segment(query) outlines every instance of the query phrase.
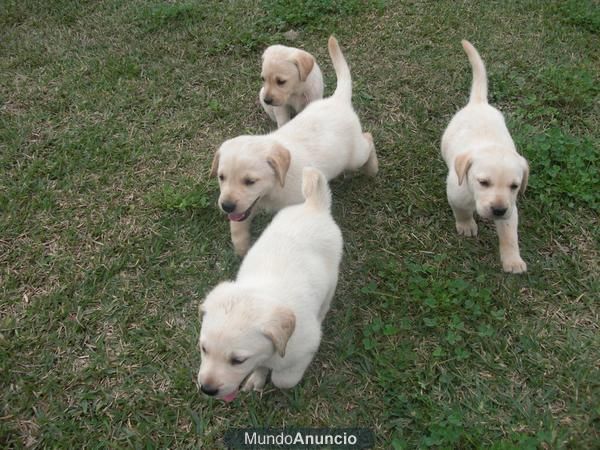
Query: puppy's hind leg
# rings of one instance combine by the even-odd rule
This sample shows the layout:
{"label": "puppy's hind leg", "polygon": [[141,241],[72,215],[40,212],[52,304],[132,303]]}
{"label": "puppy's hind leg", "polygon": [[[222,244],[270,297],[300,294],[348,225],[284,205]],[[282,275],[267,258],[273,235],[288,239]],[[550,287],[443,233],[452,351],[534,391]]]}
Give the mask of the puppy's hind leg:
{"label": "puppy's hind leg", "polygon": [[312,360],[314,353],[312,353],[305,356],[293,366],[279,371],[273,371],[271,375],[271,380],[276,387],[283,389],[291,388],[298,384],[301,379],[306,369]]}
{"label": "puppy's hind leg", "polygon": [[337,283],[335,283],[332,288],[328,292],[325,300],[321,306],[319,310],[318,316],[317,316],[320,323],[323,321],[326,315],[330,308],[331,302],[333,298],[335,291],[335,287]]}
{"label": "puppy's hind leg", "polygon": [[242,391],[249,391],[251,390],[260,391],[264,388],[269,369],[265,367],[257,367],[248,378],[242,387]]}
{"label": "puppy's hind leg", "polygon": [[370,132],[364,132],[363,136],[368,145],[369,156],[366,162],[363,166],[363,171],[369,176],[373,177],[377,174],[378,170],[378,160],[372,136]]}

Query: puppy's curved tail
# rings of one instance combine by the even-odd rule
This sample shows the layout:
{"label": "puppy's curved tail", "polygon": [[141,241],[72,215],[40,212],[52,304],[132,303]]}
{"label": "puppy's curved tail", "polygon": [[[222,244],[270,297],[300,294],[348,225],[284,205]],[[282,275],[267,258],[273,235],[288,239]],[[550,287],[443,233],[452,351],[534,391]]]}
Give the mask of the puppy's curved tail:
{"label": "puppy's curved tail", "polygon": [[305,204],[308,208],[319,210],[317,211],[329,210],[331,206],[331,194],[327,180],[323,173],[317,169],[312,167],[306,167],[303,169],[302,188],[302,192],[305,199]]}
{"label": "puppy's curved tail", "polygon": [[338,97],[351,103],[352,95],[352,81],[350,71],[346,61],[340,48],[337,40],[334,36],[330,36],[328,43],[328,49],[335,71],[337,79],[337,85],[334,93],[331,97]]}
{"label": "puppy's curved tail", "polygon": [[487,103],[488,89],[487,82],[487,78],[485,66],[480,56],[474,46],[466,40],[462,40],[462,45],[467,55],[472,67],[473,78],[470,96],[469,103]]}

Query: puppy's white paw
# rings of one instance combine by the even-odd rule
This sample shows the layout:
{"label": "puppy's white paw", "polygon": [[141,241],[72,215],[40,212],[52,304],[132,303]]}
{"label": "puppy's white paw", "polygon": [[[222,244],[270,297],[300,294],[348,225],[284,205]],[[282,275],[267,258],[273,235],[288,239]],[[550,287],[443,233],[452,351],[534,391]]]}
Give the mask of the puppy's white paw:
{"label": "puppy's white paw", "polygon": [[243,257],[248,251],[251,245],[250,224],[251,218],[247,218],[244,222],[239,222],[231,221],[230,224],[231,237],[235,252],[238,256]]}
{"label": "puppy's white paw", "polygon": [[252,391],[250,390],[260,391],[264,388],[266,381],[268,371],[265,371],[258,369],[251,374],[242,387],[241,391]]}
{"label": "puppy's white paw", "polygon": [[465,222],[456,222],[456,229],[459,235],[463,235],[469,237],[473,237],[477,236],[478,230],[477,224],[473,218],[469,221]]}
{"label": "puppy's white paw", "polygon": [[520,256],[515,256],[517,257],[506,258],[502,260],[503,269],[505,272],[518,274],[526,272],[527,268],[527,264],[524,262]]}
{"label": "puppy's white paw", "polygon": [[241,239],[233,241],[233,243],[235,252],[238,256],[243,258],[246,254],[251,246],[250,239]]}
{"label": "puppy's white paw", "polygon": [[277,387],[281,389],[288,389],[293,387],[297,385],[300,381],[307,366],[303,365],[301,366],[292,368],[284,371],[276,372],[272,372],[271,376],[271,380],[273,384]]}

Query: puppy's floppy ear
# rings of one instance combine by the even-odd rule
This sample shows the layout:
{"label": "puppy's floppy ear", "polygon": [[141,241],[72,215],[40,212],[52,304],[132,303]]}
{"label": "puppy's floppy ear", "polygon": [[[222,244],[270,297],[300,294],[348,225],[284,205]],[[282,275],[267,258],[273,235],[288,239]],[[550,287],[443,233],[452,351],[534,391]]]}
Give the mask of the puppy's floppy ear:
{"label": "puppy's floppy ear", "polygon": [[271,166],[274,171],[277,178],[281,186],[284,187],[286,175],[290,165],[291,160],[291,156],[289,151],[285,147],[278,143],[275,143],[273,146],[269,155],[267,158],[267,163]]}
{"label": "puppy's floppy ear", "polygon": [[523,177],[521,183],[520,189],[519,190],[522,195],[525,191],[528,183],[529,173],[529,165],[526,159],[522,157],[523,173]]}
{"label": "puppy's floppy ear", "polygon": [[472,164],[472,157],[469,152],[465,152],[460,154],[455,158],[454,165],[456,173],[458,177],[458,182],[459,186],[462,184]]}
{"label": "puppy's floppy ear", "polygon": [[264,325],[262,329],[262,333],[273,342],[276,351],[281,357],[285,357],[285,351],[288,341],[295,329],[296,319],[294,313],[290,309],[283,307],[277,307],[273,312],[268,320]]}
{"label": "puppy's floppy ear", "polygon": [[212,163],[211,167],[211,171],[210,175],[213,177],[217,175],[220,154],[218,150],[215,153]]}
{"label": "puppy's floppy ear", "polygon": [[306,81],[306,80],[314,65],[315,61],[313,56],[308,53],[301,50],[295,53],[293,61],[298,68],[300,81]]}

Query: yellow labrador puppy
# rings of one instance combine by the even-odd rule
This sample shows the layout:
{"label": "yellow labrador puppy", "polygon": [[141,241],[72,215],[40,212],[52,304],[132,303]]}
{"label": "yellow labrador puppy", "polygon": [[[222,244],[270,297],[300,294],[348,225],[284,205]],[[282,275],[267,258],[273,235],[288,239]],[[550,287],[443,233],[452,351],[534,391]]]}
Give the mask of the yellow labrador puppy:
{"label": "yellow labrador puppy", "polygon": [[218,176],[220,189],[219,206],[227,214],[230,221],[231,235],[235,250],[242,257],[250,246],[250,223],[255,213],[261,209],[276,211],[286,206],[303,202],[301,189],[302,169],[308,166],[320,169],[329,181],[346,170],[356,170],[360,168],[373,177],[378,171],[378,163],[371,133],[363,133],[359,119],[352,107],[352,84],[350,71],[336,39],[330,36],[328,47],[337,77],[337,88],[331,97],[312,102],[293,120],[268,135],[241,136],[225,141],[216,153],[212,165],[211,173]]}
{"label": "yellow labrador puppy", "polygon": [[198,384],[203,393],[227,401],[232,401],[240,390],[262,390],[269,371],[274,385],[280,388],[291,388],[299,382],[319,347],[321,336],[321,324],[329,308],[336,286],[343,245],[341,231],[330,214],[331,196],[325,176],[315,168],[305,168],[303,172],[302,191],[305,198],[305,203],[284,208],[277,214],[244,259],[235,281],[222,282],[210,292],[200,307],[203,315],[199,343],[202,360],[198,375]]}
{"label": "yellow labrador puppy", "polygon": [[474,210],[481,217],[494,220],[499,238],[500,255],[504,271],[515,273],[525,272],[527,267],[520,255],[517,229],[518,225],[517,196],[518,192],[524,192],[527,185],[529,170],[527,161],[518,154],[502,115],[498,110],[488,104],[487,97],[487,78],[484,64],[475,48],[467,41],[463,39],[462,44],[472,66],[473,79],[469,103],[453,117],[442,137],[441,151],[449,170],[447,178],[447,196],[455,217],[457,230],[460,235],[477,236],[477,225],[473,217]]}
{"label": "yellow labrador puppy", "polygon": [[276,121],[279,128],[286,123],[295,115],[301,111],[311,102],[322,98],[324,89],[322,73],[314,57],[309,53],[300,49],[279,45],[273,45],[266,49],[262,57],[262,69],[261,76],[263,85],[259,93],[259,98],[262,106],[272,120]]}

